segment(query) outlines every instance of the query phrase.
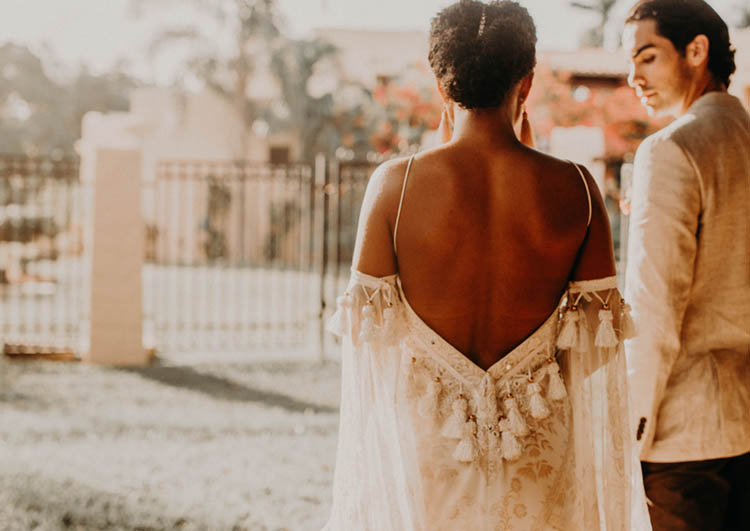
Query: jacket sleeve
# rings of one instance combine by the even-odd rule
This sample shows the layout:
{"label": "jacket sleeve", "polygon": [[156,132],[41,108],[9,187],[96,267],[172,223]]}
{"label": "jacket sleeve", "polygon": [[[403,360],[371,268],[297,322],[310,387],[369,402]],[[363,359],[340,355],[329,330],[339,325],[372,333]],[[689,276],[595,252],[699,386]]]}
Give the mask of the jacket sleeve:
{"label": "jacket sleeve", "polygon": [[625,297],[632,307],[632,315],[638,334],[625,343],[631,392],[633,432],[641,459],[646,460],[655,436],[659,409],[671,371],[681,349],[681,331],[693,280],[701,206],[701,187],[698,173],[689,155],[673,140],[661,137],[650,137],[638,149],[635,159],[627,260]]}

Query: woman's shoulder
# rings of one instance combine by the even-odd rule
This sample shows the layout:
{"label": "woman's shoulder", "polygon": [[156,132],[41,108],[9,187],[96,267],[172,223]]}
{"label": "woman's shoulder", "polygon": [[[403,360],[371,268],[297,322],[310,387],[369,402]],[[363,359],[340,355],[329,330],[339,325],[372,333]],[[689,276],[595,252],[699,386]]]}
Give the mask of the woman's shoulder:
{"label": "woman's shoulder", "polygon": [[580,184],[581,180],[581,175],[579,168],[586,178],[590,178],[590,174],[588,170],[584,165],[576,163],[570,160],[557,157],[547,153],[542,152],[532,148],[527,148],[526,152],[534,165],[538,168],[541,173],[552,177],[556,176],[567,182],[575,184]]}
{"label": "woman's shoulder", "polygon": [[388,160],[382,163],[374,169],[368,181],[368,194],[377,198],[382,199],[390,197],[394,195],[400,195],[406,173],[412,158],[409,156],[405,157],[399,157]]}

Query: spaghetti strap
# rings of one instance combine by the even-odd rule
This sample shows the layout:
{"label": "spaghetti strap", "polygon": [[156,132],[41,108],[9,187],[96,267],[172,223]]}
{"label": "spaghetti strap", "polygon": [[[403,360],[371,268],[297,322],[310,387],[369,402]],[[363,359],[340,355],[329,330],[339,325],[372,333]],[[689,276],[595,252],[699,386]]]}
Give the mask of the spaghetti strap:
{"label": "spaghetti strap", "polygon": [[585,187],[587,196],[588,205],[588,209],[587,228],[589,227],[591,222],[592,216],[592,203],[590,190],[589,185],[586,178],[578,164],[573,163],[580,175]]}
{"label": "spaghetti strap", "polygon": [[398,255],[397,254],[397,234],[400,218],[402,208],[405,194],[406,187],[411,166],[415,156],[415,153],[409,159],[405,173],[398,208],[396,219],[394,226],[393,235],[393,242],[394,254]]}

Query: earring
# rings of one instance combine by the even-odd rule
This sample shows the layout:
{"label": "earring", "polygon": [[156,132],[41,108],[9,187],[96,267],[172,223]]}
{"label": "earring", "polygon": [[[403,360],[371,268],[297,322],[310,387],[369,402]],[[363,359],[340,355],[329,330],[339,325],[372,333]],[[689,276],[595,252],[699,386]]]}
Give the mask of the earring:
{"label": "earring", "polygon": [[520,141],[530,147],[535,147],[535,142],[533,133],[530,122],[528,116],[527,108],[526,109],[525,103],[522,107],[522,117],[520,135]]}
{"label": "earring", "polygon": [[454,118],[452,115],[452,107],[447,104],[445,104],[444,103],[443,112],[451,130],[453,129],[454,123]]}

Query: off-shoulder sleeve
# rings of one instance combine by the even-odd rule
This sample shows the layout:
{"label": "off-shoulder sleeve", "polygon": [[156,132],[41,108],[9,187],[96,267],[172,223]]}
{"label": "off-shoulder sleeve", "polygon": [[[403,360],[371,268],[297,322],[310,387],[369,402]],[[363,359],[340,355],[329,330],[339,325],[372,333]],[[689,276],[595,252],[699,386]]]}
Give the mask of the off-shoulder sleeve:
{"label": "off-shoulder sleeve", "polygon": [[423,516],[410,500],[421,499],[421,488],[412,427],[402,412],[403,404],[398,391],[401,365],[400,341],[402,335],[403,311],[394,277],[376,278],[354,270],[345,294],[338,298],[336,311],[327,323],[328,329],[342,339],[342,364],[340,422],[331,516],[325,531],[348,531],[357,529],[408,530],[423,530]]}
{"label": "off-shoulder sleeve", "polygon": [[[566,299],[561,307],[561,315],[557,343],[569,388],[573,420],[573,434],[579,479],[591,482],[593,473],[600,487],[597,501],[606,520],[606,529],[631,529],[646,530],[651,528],[646,505],[639,462],[630,428],[630,399],[628,391],[627,369],[623,341],[636,333],[630,314],[630,308],[618,290],[616,277],[570,282]],[[629,516],[629,526],[622,522],[623,515]]]}

